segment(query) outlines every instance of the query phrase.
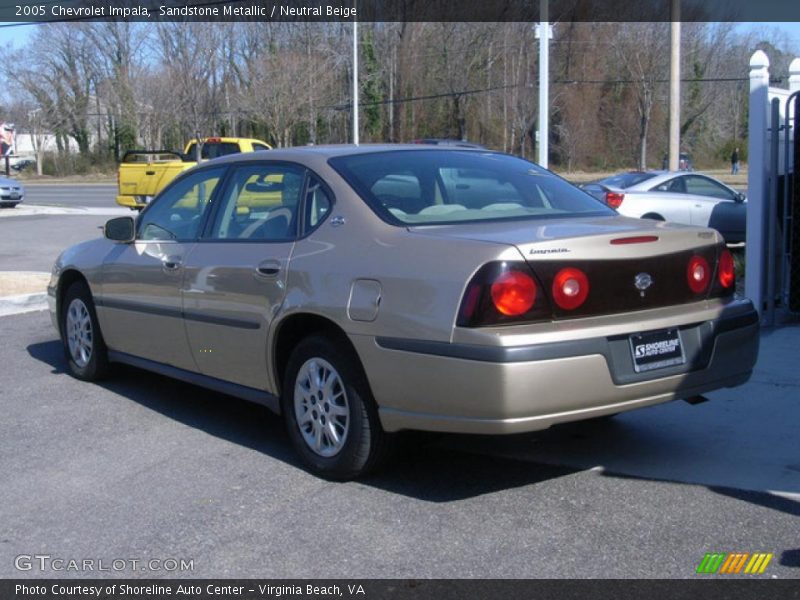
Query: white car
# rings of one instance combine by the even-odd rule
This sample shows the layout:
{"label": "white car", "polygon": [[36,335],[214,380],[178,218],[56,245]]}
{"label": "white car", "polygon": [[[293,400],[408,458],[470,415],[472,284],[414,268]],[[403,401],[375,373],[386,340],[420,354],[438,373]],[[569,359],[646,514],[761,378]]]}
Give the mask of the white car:
{"label": "white car", "polygon": [[648,171],[623,173],[581,186],[584,190],[625,216],[653,219],[714,228],[720,232],[728,243],[740,243],[745,241],[746,208],[744,195],[709,176],[691,172]]}

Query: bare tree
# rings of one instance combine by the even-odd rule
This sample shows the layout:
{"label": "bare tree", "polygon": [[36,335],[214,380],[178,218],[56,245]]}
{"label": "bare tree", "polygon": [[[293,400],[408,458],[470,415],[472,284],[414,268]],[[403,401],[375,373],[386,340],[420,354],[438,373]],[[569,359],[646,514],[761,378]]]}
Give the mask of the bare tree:
{"label": "bare tree", "polygon": [[658,80],[665,78],[668,72],[668,64],[666,59],[669,55],[668,48],[669,39],[668,24],[662,23],[620,23],[618,32],[613,41],[613,51],[618,73],[629,80],[638,116],[638,167],[641,171],[647,168],[647,144],[654,104],[659,100],[659,91]]}

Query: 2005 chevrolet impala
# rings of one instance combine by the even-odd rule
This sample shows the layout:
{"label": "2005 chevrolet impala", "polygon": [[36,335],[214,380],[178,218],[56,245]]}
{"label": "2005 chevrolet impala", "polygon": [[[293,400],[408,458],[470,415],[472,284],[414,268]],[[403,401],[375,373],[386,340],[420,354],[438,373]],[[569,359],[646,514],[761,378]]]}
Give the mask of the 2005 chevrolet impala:
{"label": "2005 chevrolet impala", "polygon": [[734,263],[719,234],[710,229],[625,218],[548,171],[518,158],[485,150],[401,146],[344,146],[278,150],[213,160],[181,175],[137,217],[112,218],[105,227],[105,237],[66,249],[56,263],[49,289],[50,307],[73,375],[88,381],[102,377],[111,362],[127,363],[264,404],[284,415],[291,440],[307,465],[319,475],[340,479],[356,477],[377,465],[397,431],[416,430],[502,434],[542,429],[556,423],[607,415],[740,384],[749,378],[758,352],[758,317],[750,301],[734,299]]}

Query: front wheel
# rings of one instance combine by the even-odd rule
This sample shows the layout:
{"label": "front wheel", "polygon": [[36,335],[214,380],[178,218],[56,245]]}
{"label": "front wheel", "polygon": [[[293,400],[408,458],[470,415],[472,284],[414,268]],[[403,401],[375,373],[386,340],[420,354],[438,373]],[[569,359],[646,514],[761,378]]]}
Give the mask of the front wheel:
{"label": "front wheel", "polygon": [[90,381],[98,380],[105,376],[108,370],[107,350],[100,330],[90,290],[84,282],[79,281],[72,284],[65,294],[62,306],[60,329],[62,341],[70,372],[79,379]]}
{"label": "front wheel", "polygon": [[387,454],[391,438],[381,427],[375,403],[358,359],[345,344],[324,336],[312,336],[300,342],[291,355],[286,372],[281,401],[283,414],[290,439],[306,465],[317,475],[334,480],[347,480],[359,477],[375,469]]}

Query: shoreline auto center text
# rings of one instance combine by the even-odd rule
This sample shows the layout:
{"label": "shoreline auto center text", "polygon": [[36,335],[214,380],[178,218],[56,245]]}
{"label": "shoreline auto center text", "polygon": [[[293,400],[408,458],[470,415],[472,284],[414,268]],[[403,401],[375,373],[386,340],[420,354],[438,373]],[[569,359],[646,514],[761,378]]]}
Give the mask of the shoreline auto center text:
{"label": "shoreline auto center text", "polygon": [[14,584],[15,597],[58,598],[103,598],[107,600],[115,598],[157,598],[172,597],[181,598],[214,597],[237,598],[278,598],[287,596],[304,597],[366,597],[366,591],[363,585],[356,583],[333,584],[309,583],[269,584],[262,583],[245,585],[225,583],[174,583],[170,584],[158,583],[137,584],[133,583],[105,583],[89,584],[49,583]]}

